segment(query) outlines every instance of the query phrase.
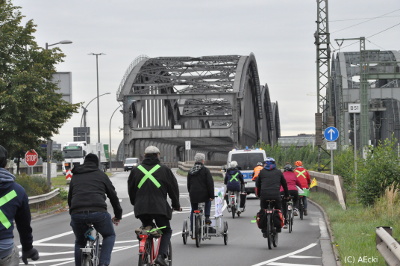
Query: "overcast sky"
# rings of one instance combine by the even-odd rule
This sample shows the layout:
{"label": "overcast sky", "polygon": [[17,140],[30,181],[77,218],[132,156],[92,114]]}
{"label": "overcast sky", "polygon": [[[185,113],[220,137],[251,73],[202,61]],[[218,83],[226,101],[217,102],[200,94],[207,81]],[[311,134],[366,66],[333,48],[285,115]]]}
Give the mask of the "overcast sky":
{"label": "overcast sky", "polygon": [[[313,36],[317,28],[317,0],[205,0],[201,1],[181,0],[70,0],[66,1],[52,0],[14,0],[12,4],[22,7],[21,12],[28,19],[33,19],[38,28],[35,34],[37,43],[44,47],[46,42],[52,44],[64,40],[72,40],[72,44],[58,46],[66,55],[65,62],[56,66],[59,72],[72,72],[72,84],[73,102],[85,102],[84,105],[97,96],[95,56],[88,53],[103,53],[107,55],[99,56],[99,86],[100,94],[110,92],[111,94],[100,97],[100,111],[101,141],[109,144],[109,131],[111,115],[120,103],[116,101],[116,93],[125,71],[133,60],[142,54],[151,57],[173,56],[244,55],[255,54],[261,83],[269,85],[271,101],[278,101],[282,136],[295,135],[302,133],[315,133],[314,113],[317,112],[316,81],[316,49]],[[366,49],[400,50],[400,0],[335,0],[329,2],[329,26],[333,48],[339,48],[333,39],[367,37]],[[61,128],[60,133],[52,138],[59,143],[73,141],[73,127],[79,127],[83,111],[79,111]],[[123,136],[123,132],[118,129],[123,127],[122,114],[118,110],[111,121],[112,148],[115,152]],[[91,129],[92,144],[97,140],[97,106],[95,100],[88,107],[87,124]],[[359,44],[348,45],[355,42],[345,42],[341,51],[359,51]]]}

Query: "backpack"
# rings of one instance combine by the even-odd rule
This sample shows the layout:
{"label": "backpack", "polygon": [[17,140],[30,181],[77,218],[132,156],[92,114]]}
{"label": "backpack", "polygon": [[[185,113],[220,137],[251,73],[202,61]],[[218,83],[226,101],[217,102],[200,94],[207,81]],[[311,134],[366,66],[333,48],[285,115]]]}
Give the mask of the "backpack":
{"label": "backpack", "polygon": [[[233,172],[228,172],[226,175],[228,179],[227,182],[227,190],[230,191],[241,191],[241,187],[240,182],[238,177],[239,173],[238,171],[236,172],[234,172],[233,176],[231,173]],[[237,176],[234,175],[238,174],[237,175]]]}

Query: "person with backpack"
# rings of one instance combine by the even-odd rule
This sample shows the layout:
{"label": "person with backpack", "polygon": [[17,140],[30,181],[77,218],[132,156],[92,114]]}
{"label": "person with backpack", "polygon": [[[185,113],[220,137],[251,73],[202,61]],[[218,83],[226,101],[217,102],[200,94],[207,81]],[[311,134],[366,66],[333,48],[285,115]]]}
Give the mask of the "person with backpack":
{"label": "person with backpack", "polygon": [[[225,199],[227,203],[228,207],[228,211],[231,208],[228,195],[229,196],[233,192],[236,196],[238,206],[241,206],[240,201],[240,193],[243,192],[244,188],[244,182],[243,175],[238,168],[238,164],[236,161],[232,161],[229,168],[227,169],[224,180],[224,184],[226,185],[226,190]],[[237,212],[240,214],[240,211]]]}
{"label": "person with backpack", "polygon": [[[300,189],[308,189],[311,182],[310,174],[309,173],[303,166],[303,165],[302,161],[296,161],[295,163],[296,169],[295,167],[294,172],[298,180],[300,181],[301,185]],[[304,215],[306,216],[308,215],[307,210],[307,197],[305,196],[302,197],[304,208]]]}

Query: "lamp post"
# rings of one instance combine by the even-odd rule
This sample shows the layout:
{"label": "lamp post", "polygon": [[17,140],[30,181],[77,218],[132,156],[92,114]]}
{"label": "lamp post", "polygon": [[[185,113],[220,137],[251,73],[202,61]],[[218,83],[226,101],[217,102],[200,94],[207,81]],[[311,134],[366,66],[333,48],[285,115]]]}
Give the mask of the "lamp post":
{"label": "lamp post", "polygon": [[[51,138],[50,137],[47,141],[47,183],[50,188],[51,186],[51,167],[52,145],[53,143]],[[63,40],[56,43],[51,44],[45,43],[45,49],[48,50],[50,46],[53,46],[59,44],[70,44],[73,42],[69,40]]]}
{"label": "lamp post", "polygon": [[119,105],[113,112],[110,118],[109,127],[109,154],[110,152],[109,157],[109,166],[111,173],[112,171],[112,161],[111,157],[112,153],[111,150],[112,152],[111,145],[111,124],[112,118],[117,110],[123,106],[121,105]]}
{"label": "lamp post", "polygon": [[[99,106],[99,82],[98,65],[98,56],[101,55],[106,55],[103,53],[91,53],[88,55],[95,55],[96,57],[96,67],[97,85],[97,107],[98,125],[98,144],[96,145],[100,145],[100,123]],[[98,157],[101,162],[100,154],[100,150],[98,147]]]}
{"label": "lamp post", "polygon": [[[80,125],[82,128],[82,119],[83,121],[83,127],[85,127],[85,131],[86,129],[86,118],[87,108],[91,102],[92,102],[99,97],[109,94],[112,94],[109,92],[102,94],[97,97],[94,98],[88,102],[88,103],[84,108],[82,105],[83,113],[81,119]],[[87,132],[86,130],[85,132],[85,141],[89,144],[87,140]]]}

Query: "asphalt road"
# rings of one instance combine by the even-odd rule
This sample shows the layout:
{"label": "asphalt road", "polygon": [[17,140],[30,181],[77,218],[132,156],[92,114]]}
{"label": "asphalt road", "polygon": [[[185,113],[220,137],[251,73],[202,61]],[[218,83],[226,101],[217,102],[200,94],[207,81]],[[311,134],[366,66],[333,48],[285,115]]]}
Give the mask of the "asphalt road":
{"label": "asphalt road", "polygon": [[[225,208],[223,220],[228,222],[229,227],[228,234],[228,244],[224,245],[224,237],[214,237],[209,240],[202,241],[201,246],[197,248],[194,240],[188,239],[188,243],[184,245],[181,236],[183,221],[188,218],[190,210],[190,204],[186,187],[186,177],[177,176],[180,190],[180,199],[183,211],[174,213],[171,223],[173,230],[172,244],[173,254],[173,265],[189,265],[193,266],[200,265],[247,265],[251,266],[266,265],[335,265],[325,222],[322,213],[315,205],[309,204],[308,211],[309,215],[302,220],[296,216],[292,234],[283,228],[279,238],[278,247],[268,250],[267,239],[263,238],[260,230],[252,221],[259,208],[259,200],[251,196],[247,199],[246,210],[241,216],[233,219]],[[69,225],[70,219],[68,211],[35,219],[32,222],[34,238],[34,247],[38,249],[40,254],[40,260],[30,263],[30,265],[74,265],[73,256],[74,236]],[[137,265],[138,257],[138,244],[134,230],[140,226],[139,220],[135,218],[132,207],[129,202],[127,191],[127,172],[116,172],[111,178],[120,199],[124,214],[120,225],[115,227],[117,236],[115,246],[112,255],[111,265]],[[19,240],[17,230],[14,230],[17,245]],[[215,187],[221,187],[222,183],[216,183]],[[112,215],[112,208],[109,204],[109,211]]]}

